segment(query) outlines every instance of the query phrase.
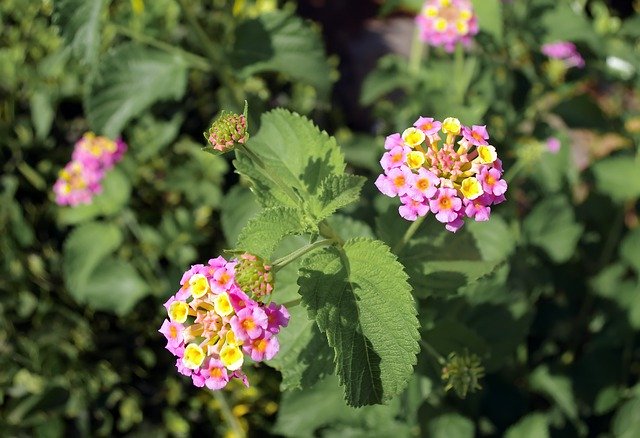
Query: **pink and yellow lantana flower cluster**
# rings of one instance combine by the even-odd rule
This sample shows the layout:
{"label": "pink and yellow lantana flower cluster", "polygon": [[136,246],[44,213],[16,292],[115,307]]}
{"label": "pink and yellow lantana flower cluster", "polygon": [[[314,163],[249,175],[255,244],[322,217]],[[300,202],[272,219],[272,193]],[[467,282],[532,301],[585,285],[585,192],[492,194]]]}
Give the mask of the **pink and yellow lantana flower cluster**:
{"label": "pink and yellow lantana flower cluster", "polygon": [[101,183],[107,171],[120,161],[127,149],[127,145],[120,138],[114,141],[102,136],[96,136],[93,132],[88,132],[75,144],[72,159],[59,173],[59,177],[53,187],[57,204],[73,206],[91,203],[93,197],[102,191]]}
{"label": "pink and yellow lantana flower cluster", "polygon": [[[413,221],[431,211],[447,230],[454,232],[462,227],[464,216],[479,221],[489,220],[492,205],[504,202],[507,183],[502,178],[503,169],[494,146],[490,145],[486,126],[463,126],[457,118],[448,118],[441,122],[430,118],[420,117],[412,127],[406,129],[402,134],[396,133],[387,137],[385,143],[386,151],[380,161],[383,172],[374,183],[382,193],[391,197],[398,196],[402,203],[398,211],[403,218]],[[439,132],[445,133],[444,143]],[[456,142],[459,136],[463,137]]]}
{"label": "pink and yellow lantana flower cluster", "polygon": [[452,52],[458,42],[467,47],[471,42],[472,38],[479,32],[478,21],[470,0],[427,0],[424,4],[420,14],[415,18],[419,29],[421,39],[428,44],[435,47],[442,47],[448,52]]}
{"label": "pink and yellow lantana flower cluster", "polygon": [[[237,281],[243,260],[256,261],[254,256],[241,257],[240,263],[236,258],[228,261],[222,257],[209,260],[207,265],[197,264],[183,274],[180,290],[165,303],[169,318],[165,320],[159,331],[167,338],[166,348],[177,358],[176,367],[181,374],[191,377],[194,385],[215,390],[223,388],[233,378],[238,378],[248,387],[246,375],[242,371],[245,353],[257,362],[273,358],[279,350],[279,344],[276,336],[281,328],[288,325],[289,313],[284,306],[273,303],[266,305],[258,301],[267,297],[266,290],[270,293],[272,288],[259,286],[255,283],[248,290],[253,298],[243,291]],[[247,277],[269,280],[264,274],[270,268],[263,265],[257,276],[252,271]]]}

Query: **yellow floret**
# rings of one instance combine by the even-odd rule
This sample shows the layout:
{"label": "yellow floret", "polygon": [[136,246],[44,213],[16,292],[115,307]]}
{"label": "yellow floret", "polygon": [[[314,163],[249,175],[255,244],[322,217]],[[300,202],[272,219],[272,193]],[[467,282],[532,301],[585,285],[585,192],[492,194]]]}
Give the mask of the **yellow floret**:
{"label": "yellow floret", "polygon": [[481,183],[474,177],[470,177],[463,180],[461,186],[460,190],[465,197],[466,198],[472,200],[477,198],[484,193],[482,187]]}
{"label": "yellow floret", "polygon": [[413,148],[414,147],[421,144],[425,139],[425,134],[420,130],[414,127],[410,127],[405,130],[402,135],[402,139],[404,140],[405,144]]}
{"label": "yellow floret", "polygon": [[425,156],[423,152],[417,151],[412,151],[407,154],[407,158],[406,162],[408,166],[412,169],[417,169],[421,167],[424,163],[425,161]]}
{"label": "yellow floret", "polygon": [[220,351],[220,359],[224,366],[228,369],[232,371],[239,369],[243,363],[243,355],[241,351],[237,346],[231,345],[225,345]]}
{"label": "yellow floret", "polygon": [[191,289],[191,293],[194,298],[199,298],[207,294],[210,290],[209,283],[207,279],[204,275],[200,274],[195,274],[189,278],[189,285]]}
{"label": "yellow floret", "polygon": [[442,128],[444,133],[448,134],[457,135],[460,133],[461,129],[461,124],[458,118],[448,117],[443,121]]}
{"label": "yellow floret", "polygon": [[461,11],[460,9],[459,17],[462,21],[463,20],[467,21],[471,19],[473,14],[471,10],[463,9]]}
{"label": "yellow floret", "polygon": [[433,27],[434,25],[434,30],[441,33],[446,31],[447,29],[448,24],[447,20],[441,17],[437,19],[434,22]]}
{"label": "yellow floret", "polygon": [[477,148],[479,161],[483,164],[487,164],[492,163],[497,159],[497,153],[495,147],[490,145],[485,146],[478,146]]}
{"label": "yellow floret", "polygon": [[427,17],[436,17],[438,14],[438,10],[436,7],[432,6],[426,6],[424,10],[424,15]]}
{"label": "yellow floret", "polygon": [[468,33],[469,29],[467,22],[463,20],[458,20],[456,23],[456,29],[458,34],[461,35],[465,35]]}
{"label": "yellow floret", "polygon": [[218,315],[223,316],[227,316],[233,312],[233,308],[231,304],[227,293],[220,293],[214,300],[214,309]]}
{"label": "yellow floret", "polygon": [[196,369],[200,367],[206,357],[205,353],[199,345],[192,343],[185,348],[184,355],[182,359],[184,366],[191,369]]}
{"label": "yellow floret", "polygon": [[183,323],[186,321],[188,315],[189,307],[187,303],[182,301],[174,301],[170,306],[168,311],[169,317],[172,322]]}

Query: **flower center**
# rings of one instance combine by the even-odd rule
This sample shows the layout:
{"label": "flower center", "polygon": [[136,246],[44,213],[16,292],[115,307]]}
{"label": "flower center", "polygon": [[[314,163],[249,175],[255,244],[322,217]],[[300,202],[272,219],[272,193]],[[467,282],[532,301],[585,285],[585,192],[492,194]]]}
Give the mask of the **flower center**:
{"label": "flower center", "polygon": [[421,191],[425,191],[426,190],[430,187],[430,183],[428,179],[426,178],[420,178],[422,179],[418,179],[418,181],[416,183],[417,188]]}
{"label": "flower center", "polygon": [[242,327],[247,331],[252,330],[255,326],[255,322],[251,319],[245,319],[242,323]]}
{"label": "flower center", "polygon": [[405,177],[401,175],[401,176],[396,177],[393,181],[395,186],[397,187],[401,187],[405,185]]}

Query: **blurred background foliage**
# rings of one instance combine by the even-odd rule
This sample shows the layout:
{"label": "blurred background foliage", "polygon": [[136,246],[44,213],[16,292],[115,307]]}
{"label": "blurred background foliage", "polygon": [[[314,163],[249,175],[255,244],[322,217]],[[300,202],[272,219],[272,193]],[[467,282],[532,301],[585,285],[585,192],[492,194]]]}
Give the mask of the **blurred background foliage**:
{"label": "blurred background foliage", "polygon": [[[481,29],[473,49],[463,57],[433,50],[417,66],[409,62],[414,16],[422,2],[414,0],[335,2],[324,1],[224,0],[3,0],[0,4],[0,166],[0,292],[0,426],[5,436],[159,436],[268,434],[290,436],[635,436],[640,428],[640,344],[640,228],[637,221],[640,192],[640,3],[595,0],[474,1]],[[435,243],[423,236],[401,254],[418,299],[423,337],[440,355],[476,353],[486,370],[481,390],[464,399],[444,390],[440,363],[425,349],[407,391],[388,405],[348,409],[333,375],[306,389],[280,388],[280,373],[267,366],[249,368],[250,388],[234,385],[222,393],[197,389],[176,373],[157,330],[163,318],[161,303],[176,289],[182,272],[192,263],[201,262],[234,245],[241,227],[260,209],[226,158],[201,153],[202,133],[221,109],[240,111],[245,99],[250,103],[250,131],[256,132],[259,113],[279,105],[306,115],[338,138],[353,172],[375,179],[383,136],[409,125],[418,115],[457,116],[466,124],[486,124],[512,178],[508,202],[496,209],[491,221]],[[87,130],[125,139],[130,149],[93,204],[74,208],[55,206],[51,186],[70,155],[73,143]],[[407,228],[391,204],[367,183],[363,200],[340,219],[344,228],[360,235],[374,235],[393,245]],[[574,41],[587,62],[585,70],[567,69],[543,57],[540,45],[559,40]],[[476,277],[438,275],[416,259],[448,263],[473,247]],[[279,278],[283,294],[295,294],[295,273]],[[561,140],[559,153],[549,153],[544,142],[552,136]],[[480,260],[500,260],[488,267]]]}

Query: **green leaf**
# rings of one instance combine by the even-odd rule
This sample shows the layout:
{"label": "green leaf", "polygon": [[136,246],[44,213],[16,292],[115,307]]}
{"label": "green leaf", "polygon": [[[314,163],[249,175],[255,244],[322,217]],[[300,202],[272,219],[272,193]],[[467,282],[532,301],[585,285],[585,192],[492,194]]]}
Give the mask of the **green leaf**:
{"label": "green leaf", "polygon": [[319,220],[326,218],[333,214],[338,209],[357,201],[359,198],[362,187],[366,181],[366,177],[345,174],[341,175],[329,175],[321,182],[318,195],[319,205],[318,211],[313,215]]}
{"label": "green leaf", "polygon": [[110,216],[120,212],[129,201],[131,190],[130,182],[121,170],[115,168],[108,172],[102,183],[103,187],[103,191],[93,199],[91,204],[86,205],[82,204],[74,207],[62,207],[58,209],[58,220],[60,224],[75,224],[89,220],[99,216]]}
{"label": "green leaf", "polygon": [[433,438],[445,438],[454,437],[459,438],[474,437],[475,428],[473,422],[467,418],[455,413],[448,413],[429,420],[428,425],[429,436]]}
{"label": "green leaf", "polygon": [[260,131],[248,140],[247,147],[258,156],[268,170],[264,170],[260,165],[243,153],[236,151],[236,159],[234,163],[239,173],[248,177],[254,184],[254,192],[262,204],[268,206],[283,205],[298,209],[303,203],[307,206],[317,195],[321,183],[328,175],[343,175],[345,167],[345,163],[335,139],[319,129],[306,118],[282,109],[277,109],[262,115]]}
{"label": "green leaf", "polygon": [[636,397],[628,401],[619,408],[612,421],[612,432],[616,438],[634,438],[640,429],[640,416],[638,416],[638,412],[640,412],[640,398]]}
{"label": "green leaf", "polygon": [[335,214],[327,218],[327,222],[343,241],[358,237],[370,238],[373,239],[375,238],[374,234],[369,225],[364,222],[354,219],[352,217],[339,214]]}
{"label": "green leaf", "polygon": [[477,15],[479,27],[481,31],[484,31],[492,35],[499,44],[502,40],[503,36],[503,27],[502,0],[472,0],[473,6]]}
{"label": "green leaf", "polygon": [[582,13],[574,11],[569,3],[561,2],[554,5],[548,12],[544,14],[541,21],[547,32],[544,38],[545,42],[570,41],[582,41],[589,44],[594,49],[602,48],[602,41],[593,28],[588,18]]}
{"label": "green leaf", "polygon": [[397,89],[403,88],[408,85],[409,75],[408,77],[405,66],[407,62],[396,55],[389,55],[380,59],[378,64],[374,70],[366,76],[362,84],[360,98],[360,103],[365,106],[371,105],[391,92]]}
{"label": "green leaf", "polygon": [[543,249],[554,262],[561,263],[568,261],[574,253],[584,227],[575,221],[575,216],[572,206],[565,196],[558,196],[547,198],[540,202],[526,218],[523,227],[530,243]]}
{"label": "green leaf", "polygon": [[85,100],[85,109],[92,129],[111,138],[117,137],[128,122],[159,100],[178,100],[184,95],[186,88],[187,70],[185,61],[179,56],[133,44],[125,44],[119,46],[102,58],[98,67],[98,76]]}
{"label": "green leaf", "polygon": [[30,106],[32,122],[38,139],[44,139],[49,134],[55,114],[51,94],[43,90],[38,90],[33,92],[30,97]]}
{"label": "green leaf", "polygon": [[140,298],[148,293],[148,287],[140,277],[134,268],[120,260],[108,256],[119,247],[122,241],[122,235],[120,231],[115,225],[92,222],[80,226],[71,233],[64,244],[63,263],[63,270],[66,287],[75,300],[82,304],[86,304],[95,309],[112,311],[120,315],[127,313]]}
{"label": "green leaf", "polygon": [[356,409],[345,405],[336,376],[329,376],[310,389],[284,392],[278,412],[278,417],[273,432],[288,437],[311,437],[315,436],[332,437],[372,437],[409,436],[408,426],[397,421],[398,417],[405,414],[401,402],[395,400],[388,405],[368,406]]}
{"label": "green leaf", "polygon": [[592,168],[596,181],[597,189],[601,192],[608,195],[616,202],[622,202],[640,197],[640,179],[639,164],[633,157],[627,156],[615,156],[597,162]]}
{"label": "green leaf", "polygon": [[540,392],[548,396],[553,401],[554,401],[561,410],[569,419],[578,420],[578,412],[576,402],[573,393],[571,382],[569,378],[565,376],[551,375],[546,365],[541,365],[534,370],[529,376],[529,380],[532,390]]}
{"label": "green leaf", "polygon": [[302,306],[290,308],[290,321],[288,327],[282,329],[278,336],[280,349],[275,358],[266,363],[280,371],[282,375],[281,390],[308,389],[325,376],[333,373],[334,367],[333,363],[334,355],[333,351],[327,343],[326,337],[321,334],[317,327],[316,323],[307,316],[306,311]]}
{"label": "green leaf", "polygon": [[222,230],[225,236],[227,243],[231,245],[237,241],[242,229],[252,217],[254,217],[262,209],[249,189],[236,184],[226,195],[222,203],[221,220]]}
{"label": "green leaf", "polygon": [[501,217],[494,214],[489,221],[480,222],[470,221],[467,225],[468,230],[475,239],[476,245],[484,260],[504,260],[510,256],[515,250],[518,237],[514,232]]}
{"label": "green leaf", "polygon": [[62,267],[66,286],[75,298],[82,302],[81,298],[77,293],[88,281],[91,274],[104,258],[116,250],[122,242],[122,235],[120,231],[115,225],[93,222],[79,226],[69,235],[64,244]]}
{"label": "green leaf", "polygon": [[620,255],[621,259],[634,269],[636,273],[640,276],[640,228],[635,228],[634,230],[630,231],[624,239],[620,247]]}
{"label": "green leaf", "polygon": [[88,64],[94,64],[100,52],[100,16],[103,9],[111,1],[107,0],[60,0],[54,2],[54,10],[53,21],[61,28],[62,34],[65,40],[72,48],[74,53],[81,59]]}
{"label": "green leaf", "polygon": [[235,32],[235,43],[229,55],[233,66],[242,75],[247,76],[262,72],[276,72],[284,74],[290,79],[300,81],[314,86],[322,97],[326,97],[330,91],[332,73],[326,57],[321,37],[318,32],[298,17],[283,11],[274,11],[243,22],[238,25]]}
{"label": "green leaf", "polygon": [[[463,229],[455,234],[444,230],[441,223],[433,220],[427,222],[419,232],[419,237],[415,238],[405,247],[400,256],[400,260],[406,268],[415,292],[418,296],[425,297],[432,294],[441,295],[449,295],[457,293],[460,287],[471,284],[492,272],[501,260],[484,260],[473,238],[469,232]],[[492,251],[487,253],[493,255]]]}
{"label": "green leaf", "polygon": [[596,294],[612,300],[617,303],[619,307],[627,313],[630,326],[636,329],[640,329],[640,284],[637,280],[628,278],[628,268],[621,263],[615,263],[608,266],[604,269],[595,277],[591,280],[591,284]]}
{"label": "green leaf", "polygon": [[335,351],[336,371],[345,390],[347,404],[354,406],[386,402],[402,390],[411,374],[419,350],[416,313],[406,275],[394,256],[382,242],[365,239],[353,239],[345,243],[342,250],[335,248],[326,248],[310,256],[301,263],[299,284],[303,302]]}
{"label": "green leaf", "polygon": [[271,207],[263,210],[250,220],[240,233],[236,247],[240,250],[248,252],[259,256],[266,260],[270,260],[272,254],[275,249],[283,238],[288,235],[302,233],[305,229],[303,223],[303,219],[298,211],[294,209],[283,207]]}
{"label": "green leaf", "polygon": [[505,438],[549,438],[549,427],[546,415],[542,413],[534,413],[526,416],[509,428],[506,432]]}
{"label": "green leaf", "polygon": [[150,289],[138,273],[135,268],[121,260],[109,258],[101,262],[99,268],[92,273],[86,285],[77,291],[77,295],[81,297],[81,301],[87,304],[94,309],[113,312],[121,316],[125,315],[130,312],[138,301],[149,293]]}

